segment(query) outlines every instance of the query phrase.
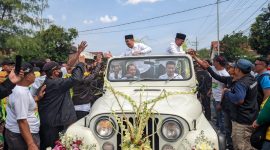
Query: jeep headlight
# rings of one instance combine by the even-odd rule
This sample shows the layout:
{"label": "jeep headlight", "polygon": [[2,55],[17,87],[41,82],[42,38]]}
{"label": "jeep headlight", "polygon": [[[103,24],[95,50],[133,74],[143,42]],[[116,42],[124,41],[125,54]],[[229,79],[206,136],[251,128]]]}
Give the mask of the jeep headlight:
{"label": "jeep headlight", "polygon": [[112,137],[114,133],[114,130],[115,126],[114,122],[111,118],[107,117],[103,117],[99,118],[96,122],[95,127],[95,131],[98,136],[103,139],[108,139]]}
{"label": "jeep headlight", "polygon": [[178,120],[174,119],[170,118],[172,119],[168,119],[163,122],[161,130],[162,135],[166,141],[173,142],[175,141],[181,136],[182,132],[182,126],[179,122]]}

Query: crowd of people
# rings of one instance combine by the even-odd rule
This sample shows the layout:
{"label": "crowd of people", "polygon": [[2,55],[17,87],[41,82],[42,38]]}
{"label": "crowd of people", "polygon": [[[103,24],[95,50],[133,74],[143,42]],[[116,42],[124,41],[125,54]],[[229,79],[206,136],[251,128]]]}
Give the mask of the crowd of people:
{"label": "crowd of people", "polygon": [[103,80],[106,61],[102,54],[97,54],[94,59],[87,59],[81,54],[87,46],[87,42],[81,42],[76,52],[71,55],[67,63],[61,63],[49,60],[43,61],[38,61],[24,62],[21,66],[21,70],[19,74],[16,74],[14,70],[15,62],[8,60],[4,60],[0,74],[1,81],[0,90],[1,108],[1,123],[4,128],[2,132],[2,137],[5,143],[1,145],[2,149],[17,150],[22,150],[26,149],[31,150],[36,150],[40,149],[44,150],[48,147],[54,147],[55,141],[59,140],[59,133],[65,131],[68,126],[87,115],[91,109],[91,105],[103,94]]}
{"label": "crowd of people", "polygon": [[[64,132],[68,126],[87,115],[91,109],[91,105],[103,94],[104,74],[105,67],[107,62],[103,55],[99,54],[94,59],[86,61],[84,56],[80,55],[87,48],[87,43],[83,41],[78,47],[76,52],[72,54],[66,63],[61,63],[49,60],[44,61],[34,61],[22,64],[20,73],[14,73],[14,62],[6,59],[2,64],[2,70],[0,73],[0,79],[1,118],[4,129],[2,133],[5,142],[4,149],[16,150],[19,149],[37,150],[38,149],[44,150],[48,147],[54,147],[54,143],[59,137],[59,132]],[[253,63],[245,59],[240,59],[230,63],[224,57],[220,56],[215,57],[212,65],[210,61],[201,60],[197,55],[195,51],[191,50],[187,53],[195,60],[195,69],[199,83],[198,90],[198,97],[204,108],[205,117],[210,121],[215,121],[215,125],[218,131],[226,135],[227,149],[244,150],[256,149],[252,146],[259,143],[251,143],[249,138],[253,138],[254,131],[264,127],[264,139],[263,143],[258,145],[264,150],[270,149],[270,127],[268,130],[270,119],[270,102],[269,98],[270,94],[270,71],[268,70],[270,58],[260,57]],[[125,35],[125,41],[128,48],[121,56],[136,56],[145,55],[151,53],[152,49],[144,44],[135,42],[133,35]],[[136,74],[136,65],[132,64],[127,66],[127,76],[122,76],[120,65],[114,65],[113,71],[109,75],[109,79],[119,79],[138,78]],[[185,53],[181,46],[185,40],[186,35],[181,33],[177,33],[175,39],[166,51],[167,54],[176,55]],[[160,79],[183,79],[182,76],[176,73],[176,63],[169,60],[166,64],[166,73],[158,77]],[[211,109],[211,101],[215,109],[215,116],[212,116]]]}
{"label": "crowd of people", "polygon": [[215,125],[218,131],[226,135],[227,149],[232,150],[246,150],[259,149],[266,150],[270,149],[270,130],[269,126],[270,118],[269,116],[270,112],[270,72],[269,65],[270,57],[260,57],[253,63],[245,59],[240,59],[233,62],[227,62],[225,58],[221,56],[216,56],[213,61],[213,65],[211,67],[210,63],[197,57],[195,51],[190,51],[189,53],[196,61],[197,65],[203,69],[195,69],[197,70],[199,85],[199,92],[198,96],[204,108],[204,112],[206,117],[209,121],[213,121],[213,115],[211,118],[211,100],[212,98],[215,110]]}

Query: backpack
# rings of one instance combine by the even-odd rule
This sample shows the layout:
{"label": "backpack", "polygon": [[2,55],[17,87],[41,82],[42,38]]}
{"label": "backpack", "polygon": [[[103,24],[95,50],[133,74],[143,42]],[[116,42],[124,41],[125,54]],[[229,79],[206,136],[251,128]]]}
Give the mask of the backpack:
{"label": "backpack", "polygon": [[[262,148],[264,141],[269,141],[267,140],[266,140],[266,136],[268,129],[270,125],[270,123],[266,123],[262,125],[261,125],[254,130],[251,135],[250,140],[251,145],[257,149],[262,149]],[[269,99],[263,104],[264,105],[265,105]]]}

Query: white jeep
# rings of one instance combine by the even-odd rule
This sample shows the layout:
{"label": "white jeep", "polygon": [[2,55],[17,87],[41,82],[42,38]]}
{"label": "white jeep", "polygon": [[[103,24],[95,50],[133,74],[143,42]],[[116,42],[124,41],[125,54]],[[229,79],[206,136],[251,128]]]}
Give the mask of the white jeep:
{"label": "white jeep", "polygon": [[[202,110],[202,106],[194,91],[196,88],[196,79],[192,59],[189,55],[184,54],[177,56],[150,56],[128,57],[113,57],[108,63],[105,78],[104,95],[96,101],[92,107],[89,115],[73,124],[68,128],[67,133],[75,136],[83,137],[85,142],[91,144],[95,144],[97,149],[110,150],[119,150],[123,149],[123,143],[125,136],[124,127],[128,128],[125,122],[120,123],[119,121],[127,120],[134,125],[138,119],[136,115],[136,111],[133,106],[135,105],[139,107],[145,102],[155,99],[155,103],[152,108],[150,116],[145,123],[141,138],[146,137],[152,150],[162,150],[203,149],[207,150],[214,149],[225,149],[225,141],[224,136],[218,134],[207,120],[204,115]],[[125,96],[118,96],[111,91],[125,94]],[[166,93],[164,98],[160,98],[161,93]],[[130,99],[135,101],[132,105]],[[144,112],[137,112],[137,115]],[[129,144],[133,141],[132,137]]]}

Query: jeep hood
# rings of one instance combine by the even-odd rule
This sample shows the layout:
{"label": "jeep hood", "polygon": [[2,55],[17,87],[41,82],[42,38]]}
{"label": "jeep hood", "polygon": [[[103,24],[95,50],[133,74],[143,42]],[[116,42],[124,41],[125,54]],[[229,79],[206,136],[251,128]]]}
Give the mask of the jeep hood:
{"label": "jeep hood", "polygon": [[[202,107],[195,94],[190,93],[190,94],[169,95],[165,98],[157,102],[154,107],[153,112],[155,112],[162,115],[162,114],[178,116],[184,119],[191,125],[194,119],[196,119],[201,115],[202,111]],[[117,113],[121,113],[121,107],[119,107],[119,103],[123,107],[124,112],[129,113],[135,112],[134,111],[130,103],[124,98],[120,96],[116,96],[120,102],[118,103],[115,97],[112,93],[107,91],[102,97],[98,99],[92,107],[89,117],[91,118],[97,115],[106,114],[110,114],[113,110]],[[133,99],[139,107],[140,102],[147,101],[158,97],[163,89],[160,89],[160,91],[143,91],[125,90],[121,89],[120,91],[126,94]],[[191,91],[189,87],[180,91],[190,92]],[[169,91],[173,91],[173,87],[172,89],[166,89]],[[143,95],[141,99],[140,97],[141,93]],[[152,105],[150,103],[149,107]]]}

